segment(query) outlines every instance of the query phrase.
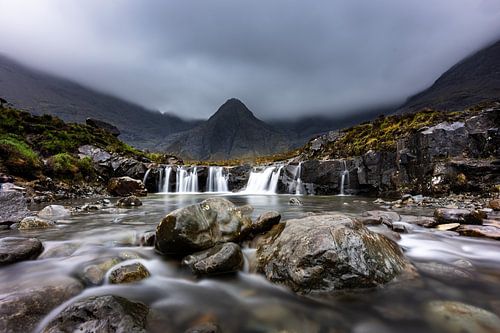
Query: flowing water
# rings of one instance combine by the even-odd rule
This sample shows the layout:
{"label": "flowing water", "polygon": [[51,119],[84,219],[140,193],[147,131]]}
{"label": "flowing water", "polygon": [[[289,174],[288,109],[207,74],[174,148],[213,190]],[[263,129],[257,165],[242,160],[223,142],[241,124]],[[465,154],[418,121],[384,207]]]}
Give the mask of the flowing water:
{"label": "flowing water", "polygon": [[[12,282],[24,286],[36,285],[42,280],[66,275],[77,276],[82,268],[98,259],[126,252],[144,264],[151,273],[151,277],[135,284],[119,285],[106,284],[85,289],[82,293],[65,304],[90,295],[116,294],[149,304],[152,315],[148,322],[150,332],[182,332],[201,318],[213,318],[219,323],[223,332],[351,332],[355,333],[398,332],[443,332],[431,329],[424,314],[426,303],[433,300],[452,300],[468,303],[500,314],[500,242],[462,237],[450,232],[441,232],[408,225],[409,233],[401,235],[400,244],[412,262],[438,268],[436,275],[429,269],[421,271],[421,278],[402,282],[375,289],[341,293],[325,298],[301,297],[280,286],[268,282],[263,276],[247,272],[216,278],[196,279],[180,267],[177,261],[163,258],[155,253],[152,247],[135,247],[137,237],[144,231],[153,230],[165,214],[174,209],[198,202],[215,194],[155,194],[143,199],[143,207],[128,209],[109,208],[98,211],[71,216],[58,222],[56,228],[26,232],[14,231],[1,231],[1,236],[21,235],[38,237],[44,242],[45,250],[42,259],[22,262],[0,268],[0,293],[5,294]],[[254,217],[267,210],[279,210],[285,219],[304,216],[311,212],[339,212],[355,215],[367,210],[380,208],[372,204],[372,200],[353,196],[301,196],[304,206],[288,206],[290,195],[240,195],[224,196],[237,204],[249,204],[255,207]],[[462,278],[450,277],[442,267],[455,268],[466,275]],[[245,256],[250,263],[255,251],[251,249],[244,249]],[[65,305],[62,305],[46,317],[41,325],[51,319]],[[431,211],[420,209],[405,213],[430,215]],[[56,257],[46,257],[57,249],[65,249]]]}

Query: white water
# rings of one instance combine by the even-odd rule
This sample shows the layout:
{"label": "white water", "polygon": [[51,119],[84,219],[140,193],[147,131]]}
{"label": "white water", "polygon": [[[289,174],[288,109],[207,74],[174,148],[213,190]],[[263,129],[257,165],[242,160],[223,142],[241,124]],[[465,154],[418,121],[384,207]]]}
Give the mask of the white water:
{"label": "white water", "polygon": [[209,167],[207,182],[207,187],[206,185],[207,192],[228,192],[228,174],[224,175],[223,171],[223,167]]}
{"label": "white water", "polygon": [[146,182],[146,181],[151,170],[152,169],[148,169],[145,174],[143,178],[143,183],[145,186]]}
{"label": "white water", "polygon": [[246,194],[275,194],[276,192],[280,174],[283,167],[281,165],[277,170],[276,167],[267,167],[262,171],[251,171],[248,182],[246,188],[242,192]]}
{"label": "white water", "polygon": [[176,186],[176,193],[194,193],[198,192],[198,180],[197,167],[195,166],[190,170],[186,170],[185,167],[177,167],[176,178],[177,181]]}
{"label": "white water", "polygon": [[295,184],[295,194],[297,195],[301,195],[305,193],[304,186],[302,183],[301,176],[301,168],[302,162],[299,162],[294,176]]}
{"label": "white water", "polygon": [[166,166],[164,169],[163,179],[163,183],[159,183],[160,187],[161,185],[160,192],[164,192],[168,193],[170,188],[170,177],[172,169],[172,167],[170,166]]}
{"label": "white water", "polygon": [[347,169],[347,165],[345,160],[342,160],[343,164],[343,170],[341,173],[340,191],[340,195],[345,195],[345,185],[349,186],[349,172]]}

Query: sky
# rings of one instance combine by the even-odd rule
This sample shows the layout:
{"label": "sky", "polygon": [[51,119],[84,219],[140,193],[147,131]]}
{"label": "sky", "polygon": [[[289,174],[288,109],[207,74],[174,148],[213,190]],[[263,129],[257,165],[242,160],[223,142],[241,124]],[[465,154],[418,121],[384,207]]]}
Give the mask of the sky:
{"label": "sky", "polygon": [[500,38],[500,0],[492,0],[256,0],[248,1],[226,0],[105,0],[0,0],[0,52],[22,63],[78,82],[97,90],[113,94],[151,109],[172,113],[187,118],[208,118],[227,98],[238,97],[258,116],[264,119],[281,119],[316,114],[344,116],[374,107],[404,102],[407,97],[427,87],[451,66],[473,52]]}

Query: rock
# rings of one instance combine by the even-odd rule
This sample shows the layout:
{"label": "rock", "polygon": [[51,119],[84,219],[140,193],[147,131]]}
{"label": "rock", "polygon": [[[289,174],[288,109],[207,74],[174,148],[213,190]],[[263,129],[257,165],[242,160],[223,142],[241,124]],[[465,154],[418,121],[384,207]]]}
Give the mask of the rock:
{"label": "rock", "polygon": [[359,220],[364,224],[371,225],[384,224],[390,227],[392,227],[393,222],[400,221],[402,217],[398,213],[394,212],[386,211],[374,210],[372,211],[368,211],[364,212]]}
{"label": "rock", "polygon": [[150,276],[150,273],[145,266],[140,263],[134,263],[132,264],[124,265],[113,269],[109,276],[109,282],[113,284],[127,283],[136,282],[144,279]]}
{"label": "rock", "polygon": [[66,308],[43,329],[43,333],[76,332],[122,332],[145,333],[146,321],[149,309],[145,304],[131,301],[119,296],[108,295],[106,296],[93,296],[80,300]]}
{"label": "rock", "polygon": [[25,260],[34,259],[43,251],[43,247],[41,242],[35,238],[6,237],[0,239],[0,266],[9,264]]}
{"label": "rock", "polygon": [[330,292],[347,288],[356,288],[373,287],[390,281],[410,266],[397,244],[382,235],[370,231],[363,224],[344,215],[320,215],[287,221],[285,227],[279,236],[271,238],[257,248],[258,271],[263,272],[268,280],[288,286],[296,292],[304,294]]}
{"label": "rock", "polygon": [[122,259],[113,257],[114,258],[107,258],[101,259],[97,262],[86,266],[83,268],[82,272],[77,274],[86,284],[91,285],[97,285],[101,284],[104,280],[105,275],[108,270],[122,261]]}
{"label": "rock", "polygon": [[52,276],[49,278],[41,279],[28,288],[2,295],[0,299],[0,332],[30,332],[34,330],[39,321],[53,309],[67,300],[81,292],[83,288],[82,284],[75,279],[68,277],[56,277]]}
{"label": "rock", "polygon": [[216,245],[210,249],[195,253],[184,258],[182,262],[183,265],[188,266],[195,275],[212,275],[236,272],[242,268],[244,262],[242,252],[238,244],[232,243],[225,243]]}
{"label": "rock", "polygon": [[436,278],[446,281],[451,279],[455,282],[459,282],[457,279],[465,280],[468,282],[472,281],[473,275],[468,270],[462,268],[435,262],[427,262],[423,263],[414,263],[420,273]]}
{"label": "rock", "polygon": [[56,219],[65,217],[70,215],[71,214],[70,210],[61,205],[50,205],[45,207],[37,214],[40,218],[56,220],[54,219]]}
{"label": "rock", "polygon": [[260,215],[251,225],[249,229],[250,234],[255,234],[262,233],[268,231],[276,224],[281,220],[281,215],[279,212],[275,211],[269,211]]}
{"label": "rock", "polygon": [[479,212],[465,209],[438,208],[434,211],[434,217],[438,224],[456,223],[463,224],[473,224],[478,225],[482,224],[483,216]]}
{"label": "rock", "polygon": [[489,207],[496,211],[500,211],[500,199],[492,199],[494,200],[490,200],[488,204]]}
{"label": "rock", "polygon": [[215,323],[203,323],[190,328],[185,331],[184,333],[222,333],[222,331],[219,326]]}
{"label": "rock", "polygon": [[440,224],[433,218],[422,217],[415,222],[418,225],[428,228],[432,228]]}
{"label": "rock", "polygon": [[26,200],[24,196],[21,192],[15,191],[0,191],[0,225],[9,225],[20,222],[22,219],[31,214],[27,208]]}
{"label": "rock", "polygon": [[139,238],[139,245],[142,246],[153,246],[155,245],[156,233],[155,231],[146,231],[148,232],[144,232]]}
{"label": "rock", "polygon": [[89,157],[96,163],[100,163],[108,161],[111,157],[111,154],[106,151],[94,146],[90,145],[85,145],[78,148],[79,156],[80,158]]}
{"label": "rock", "polygon": [[461,225],[458,223],[450,223],[446,224],[441,224],[436,226],[436,230],[437,229],[441,231],[448,231],[455,230]]}
{"label": "rock", "polygon": [[450,333],[461,333],[465,332],[486,333],[498,332],[500,328],[500,318],[496,315],[483,309],[470,305],[458,302],[450,301],[431,301],[424,307],[424,316],[429,323],[437,332]]}
{"label": "rock", "polygon": [[303,204],[301,200],[296,197],[291,197],[289,201],[289,205],[296,206],[302,206]]}
{"label": "rock", "polygon": [[168,214],[159,224],[156,229],[156,240],[155,247],[160,253],[167,254],[189,254],[210,248],[218,243],[235,241],[241,239],[241,230],[250,227],[252,222],[250,217],[242,212],[240,208],[236,206],[228,200],[221,198],[210,198],[200,203],[178,209]]}
{"label": "rock", "polygon": [[135,207],[140,206],[142,205],[142,201],[137,197],[133,195],[123,198],[119,199],[116,205],[116,206],[121,207]]}
{"label": "rock", "polygon": [[108,184],[107,188],[110,194],[118,196],[129,196],[133,195],[138,196],[147,196],[147,191],[142,181],[134,179],[125,175],[124,177],[119,177],[111,178]]}
{"label": "rock", "polygon": [[35,216],[30,216],[25,218],[17,225],[17,229],[22,230],[41,229],[50,228],[55,226],[55,223],[52,221],[43,219],[39,217]]}
{"label": "rock", "polygon": [[92,118],[87,118],[86,120],[86,124],[92,127],[102,129],[108,132],[114,136],[116,137],[120,135],[121,134],[119,129],[115,126],[111,124],[104,121]]}
{"label": "rock", "polygon": [[500,228],[493,226],[488,225],[484,226],[476,225],[461,225],[456,231],[461,235],[465,236],[478,237],[484,237],[493,239],[500,240]]}

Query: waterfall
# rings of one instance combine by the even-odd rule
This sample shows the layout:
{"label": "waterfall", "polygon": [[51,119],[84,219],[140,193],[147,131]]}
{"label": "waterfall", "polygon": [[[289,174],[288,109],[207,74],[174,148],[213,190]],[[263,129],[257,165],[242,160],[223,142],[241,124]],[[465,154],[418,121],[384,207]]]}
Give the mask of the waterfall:
{"label": "waterfall", "polygon": [[143,178],[143,184],[146,185],[146,181],[151,170],[152,169],[148,169],[145,173],[144,177]]}
{"label": "waterfall", "polygon": [[184,168],[186,167],[177,167],[176,177],[177,181],[176,188],[176,192],[183,193],[198,192],[198,180],[197,167],[194,167],[189,171]]}
{"label": "waterfall", "polygon": [[163,177],[163,183],[160,184],[161,188],[160,192],[164,192],[168,193],[170,189],[170,177],[172,169],[172,167],[171,166],[167,166],[164,168]]}
{"label": "waterfall", "polygon": [[206,185],[207,192],[228,192],[228,176],[223,174],[223,167],[209,167],[209,169],[207,181],[207,187]]}
{"label": "waterfall", "polygon": [[345,185],[346,183],[348,187],[349,185],[349,172],[347,168],[347,165],[345,160],[342,160],[343,169],[341,173],[340,190],[340,195],[345,195],[344,188],[345,190]]}
{"label": "waterfall", "polygon": [[247,185],[243,193],[252,194],[275,194],[276,192],[280,174],[283,167],[281,165],[276,171],[276,167],[267,167],[261,172],[255,171],[251,171]]}
{"label": "waterfall", "polygon": [[301,180],[301,168],[302,162],[299,162],[294,176],[295,180],[295,193],[296,195],[300,195],[304,194],[304,187]]}
{"label": "waterfall", "polygon": [[159,175],[157,187],[157,192],[161,192],[162,191],[163,181],[163,177],[164,169],[160,168],[159,168]]}

